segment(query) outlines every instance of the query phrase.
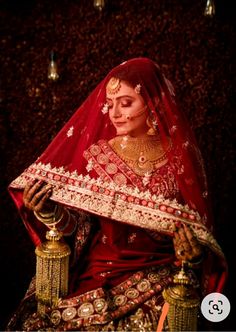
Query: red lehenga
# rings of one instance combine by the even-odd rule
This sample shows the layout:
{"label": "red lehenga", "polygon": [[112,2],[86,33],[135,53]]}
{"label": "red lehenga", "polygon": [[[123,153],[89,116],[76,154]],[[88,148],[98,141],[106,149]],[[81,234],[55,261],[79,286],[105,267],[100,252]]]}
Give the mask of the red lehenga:
{"label": "red lehenga", "polygon": [[[22,190],[27,182],[33,178],[42,179],[52,184],[54,189],[51,199],[67,207],[72,217],[77,220],[77,228],[71,236],[74,242],[74,251],[71,267],[68,297],[60,300],[57,308],[49,310],[46,330],[145,330],[150,331],[156,328],[163,302],[161,292],[170,283],[177,266],[172,240],[175,225],[181,223],[190,225],[196,237],[207,248],[204,261],[197,272],[203,294],[213,291],[221,291],[225,281],[226,265],[222,251],[212,234],[212,223],[208,208],[205,176],[199,152],[193,135],[177,108],[173,88],[169,81],[161,74],[158,66],[147,58],[136,58],[128,61],[114,68],[98,86],[59,133],[40,158],[11,183],[9,189],[35,245],[44,239],[45,228],[22,203]],[[158,167],[150,174],[136,174],[116,152],[108,142],[116,135],[106,113],[102,112],[105,101],[105,87],[111,76],[118,76],[141,86],[141,93],[158,125],[158,138],[166,148],[162,157],[157,162]],[[37,327],[37,319],[30,315],[35,308],[33,281],[19,309],[9,323],[8,330],[27,329],[31,326]],[[192,282],[197,284],[195,274],[191,273]]]}

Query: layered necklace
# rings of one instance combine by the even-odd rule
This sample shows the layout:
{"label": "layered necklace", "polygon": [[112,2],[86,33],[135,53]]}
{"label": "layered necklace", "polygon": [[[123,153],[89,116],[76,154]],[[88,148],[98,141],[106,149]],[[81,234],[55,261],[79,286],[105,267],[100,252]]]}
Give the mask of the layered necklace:
{"label": "layered necklace", "polygon": [[159,136],[147,136],[141,137],[118,136],[111,140],[109,143],[112,148],[121,159],[138,175],[143,176],[151,175],[154,171],[166,163],[167,159],[166,154],[161,144]]}

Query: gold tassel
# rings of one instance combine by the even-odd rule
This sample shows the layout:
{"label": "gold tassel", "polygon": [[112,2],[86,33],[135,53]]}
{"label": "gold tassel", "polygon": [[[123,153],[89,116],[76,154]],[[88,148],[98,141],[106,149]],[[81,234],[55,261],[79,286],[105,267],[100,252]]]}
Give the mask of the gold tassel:
{"label": "gold tassel", "polygon": [[41,244],[37,247],[35,251],[36,255],[36,296],[38,304],[37,310],[40,315],[44,317],[46,310],[46,306],[52,307],[56,306],[59,298],[67,295],[68,289],[68,280],[69,260],[70,250],[69,246],[65,243],[61,241],[62,233],[60,232],[53,225],[53,228],[46,232],[46,237],[47,241]]}
{"label": "gold tassel", "polygon": [[163,290],[163,296],[166,302],[169,303],[169,310],[167,315],[167,319],[170,332],[179,331],[197,331],[197,317],[200,300],[198,295],[195,289],[191,286],[191,282],[189,276],[185,272],[183,262],[182,268],[174,277],[173,284],[167,288]]}

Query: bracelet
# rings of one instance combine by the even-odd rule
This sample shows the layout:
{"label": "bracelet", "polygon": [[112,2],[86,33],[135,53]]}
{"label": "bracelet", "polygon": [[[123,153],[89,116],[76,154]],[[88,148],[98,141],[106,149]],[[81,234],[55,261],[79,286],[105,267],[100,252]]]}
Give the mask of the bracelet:
{"label": "bracelet", "polygon": [[43,213],[34,211],[34,214],[38,220],[47,225],[54,225],[59,223],[62,219],[64,215],[64,211],[62,207],[63,206],[56,205],[53,213]]}
{"label": "bracelet", "polygon": [[59,226],[60,231],[62,231],[63,232],[68,226],[70,222],[71,217],[69,211],[66,209],[64,209],[64,211],[67,215],[67,219],[65,223],[63,224],[65,225]]}
{"label": "bracelet", "polygon": [[[67,217],[65,222],[64,225],[62,225],[58,226],[58,228],[64,235],[69,236],[73,234],[77,227],[77,223],[74,216],[72,215],[71,214],[67,208],[64,208],[64,215],[67,214]],[[68,226],[70,230],[68,232]],[[73,222],[73,226],[72,224]]]}
{"label": "bracelet", "polygon": [[187,263],[190,269],[191,268],[198,267],[202,262],[204,258],[204,253],[203,253],[198,257],[197,257],[198,259],[197,260],[195,259],[191,260],[193,261],[188,261]]}
{"label": "bracelet", "polygon": [[39,214],[41,218],[47,219],[51,219],[55,214],[57,210],[57,206],[55,206],[54,211],[50,213],[48,213],[38,212],[38,216]]}

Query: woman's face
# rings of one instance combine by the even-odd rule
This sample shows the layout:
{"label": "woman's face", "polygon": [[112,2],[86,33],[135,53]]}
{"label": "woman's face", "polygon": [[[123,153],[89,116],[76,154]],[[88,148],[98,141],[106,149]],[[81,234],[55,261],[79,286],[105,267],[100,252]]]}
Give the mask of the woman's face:
{"label": "woman's face", "polygon": [[134,88],[130,86],[124,81],[120,81],[118,90],[116,93],[107,91],[106,99],[109,106],[109,116],[111,121],[116,129],[118,135],[128,135],[133,137],[137,137],[146,134],[148,127],[146,121],[148,115],[148,111],[143,99],[141,95],[135,92]]}

